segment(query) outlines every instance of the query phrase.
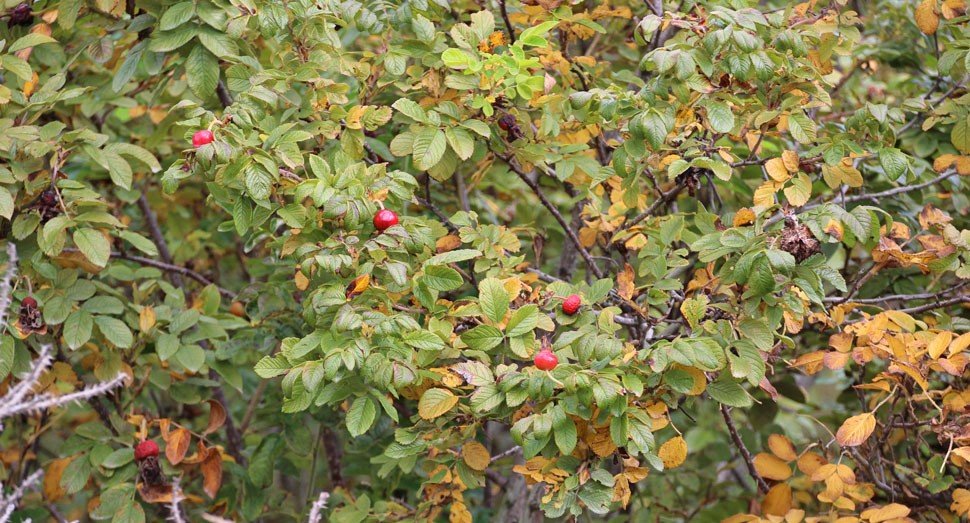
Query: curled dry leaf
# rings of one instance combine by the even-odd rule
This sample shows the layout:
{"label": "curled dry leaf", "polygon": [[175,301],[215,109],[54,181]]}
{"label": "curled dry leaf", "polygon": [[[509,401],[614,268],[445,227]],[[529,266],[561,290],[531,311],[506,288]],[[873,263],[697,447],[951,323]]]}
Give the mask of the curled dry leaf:
{"label": "curled dry leaf", "polygon": [[172,465],[177,465],[185,458],[191,439],[191,434],[186,428],[180,428],[170,434],[166,441],[166,445],[165,454],[167,458]]}
{"label": "curled dry leaf", "polygon": [[223,426],[227,418],[227,412],[223,405],[219,401],[212,399],[207,400],[210,406],[210,410],[208,424],[203,434],[211,434]]}

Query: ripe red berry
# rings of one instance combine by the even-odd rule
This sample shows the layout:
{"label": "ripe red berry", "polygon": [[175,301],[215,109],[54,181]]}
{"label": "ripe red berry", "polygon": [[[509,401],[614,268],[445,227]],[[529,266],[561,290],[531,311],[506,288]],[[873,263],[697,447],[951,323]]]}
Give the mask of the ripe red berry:
{"label": "ripe red berry", "polygon": [[392,211],[388,209],[382,209],[375,214],[373,221],[376,230],[383,231],[390,227],[399,223],[398,216]]}
{"label": "ripe red berry", "polygon": [[37,307],[37,301],[32,297],[27,296],[29,297],[25,297],[22,301],[22,306],[24,307],[35,308]]}
{"label": "ripe red berry", "polygon": [[556,355],[551,352],[548,348],[544,348],[534,357],[534,365],[541,370],[552,370],[558,365],[558,359]]}
{"label": "ripe red berry", "polygon": [[140,461],[148,457],[156,457],[159,453],[159,448],[156,442],[149,439],[138,444],[135,449],[135,459]]}
{"label": "ripe red berry", "polygon": [[200,130],[193,134],[192,141],[194,147],[199,147],[203,145],[211,143],[213,141],[214,137],[211,131],[207,130]]}
{"label": "ripe red berry", "polygon": [[563,312],[568,315],[574,315],[578,310],[581,304],[581,298],[577,295],[573,294],[566,298],[563,303],[562,308]]}

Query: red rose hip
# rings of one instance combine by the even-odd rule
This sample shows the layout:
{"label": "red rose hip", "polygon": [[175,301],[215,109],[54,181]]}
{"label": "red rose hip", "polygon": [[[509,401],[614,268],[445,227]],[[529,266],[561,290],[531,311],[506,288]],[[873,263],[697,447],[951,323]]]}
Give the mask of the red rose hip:
{"label": "red rose hip", "polygon": [[568,315],[574,315],[578,310],[581,304],[581,298],[577,295],[573,294],[566,298],[563,303],[562,308],[563,312]]}
{"label": "red rose hip", "polygon": [[159,453],[159,448],[156,442],[149,439],[138,444],[135,450],[135,459],[140,461],[145,459],[148,457],[157,457]]}
{"label": "red rose hip", "polygon": [[374,216],[373,223],[376,229],[380,231],[383,231],[390,227],[399,223],[398,216],[393,211],[386,209],[382,209]]}
{"label": "red rose hip", "polygon": [[212,132],[208,130],[200,130],[193,134],[192,141],[194,147],[199,147],[203,145],[211,143],[214,139]]}
{"label": "red rose hip", "polygon": [[37,306],[37,301],[33,298],[28,296],[23,299],[21,303],[23,307],[36,308]]}
{"label": "red rose hip", "polygon": [[544,348],[534,357],[534,364],[538,369],[546,371],[552,370],[558,365],[558,359],[556,355],[552,353],[550,349]]}

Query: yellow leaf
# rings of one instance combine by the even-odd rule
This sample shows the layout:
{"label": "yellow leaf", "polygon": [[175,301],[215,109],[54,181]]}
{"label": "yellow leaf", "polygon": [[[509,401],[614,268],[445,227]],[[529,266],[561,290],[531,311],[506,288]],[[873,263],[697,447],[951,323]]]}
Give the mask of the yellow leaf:
{"label": "yellow leaf", "polygon": [[476,441],[472,441],[465,443],[462,447],[462,458],[469,467],[475,470],[484,471],[488,466],[490,462],[490,456],[488,451],[484,445]]}
{"label": "yellow leaf", "polygon": [[666,470],[678,467],[684,462],[687,454],[687,446],[685,441],[682,437],[678,436],[667,441],[659,448],[658,455],[664,464],[664,469]]}
{"label": "yellow leaf", "polygon": [[875,428],[875,417],[870,413],[864,413],[849,418],[844,422],[837,432],[836,437],[839,444],[843,446],[858,446],[868,438]]}
{"label": "yellow leaf", "polygon": [[960,447],[952,450],[952,454],[959,456],[965,460],[970,461],[970,446],[963,446],[965,447]]}
{"label": "yellow leaf", "polygon": [[788,513],[792,506],[792,491],[790,486],[786,483],[779,483],[771,488],[762,501],[762,513],[767,516],[783,516]]}
{"label": "yellow leaf", "polygon": [[952,356],[961,352],[969,346],[970,346],[970,332],[961,335],[955,339],[950,343],[949,350],[949,355]]}
{"label": "yellow leaf", "polygon": [[928,347],[928,351],[930,358],[934,360],[939,359],[950,343],[954,334],[949,331],[944,331],[939,333],[938,333],[930,343]]}
{"label": "yellow leaf", "polygon": [[294,277],[295,285],[299,290],[304,291],[308,288],[309,283],[309,279],[303,274],[301,270],[298,269],[295,274],[295,279]]}
{"label": "yellow leaf", "polygon": [[624,271],[618,274],[617,279],[619,295],[625,299],[631,300],[635,292],[635,285],[634,283],[635,273],[633,269],[629,264],[625,264]]}
{"label": "yellow leaf", "polygon": [[143,332],[147,332],[155,325],[156,319],[156,314],[151,306],[145,306],[140,310],[139,319],[139,327]]}
{"label": "yellow leaf", "polygon": [[785,167],[788,171],[793,173],[799,171],[799,160],[798,156],[796,152],[791,150],[785,150],[782,154],[782,158]]}
{"label": "yellow leaf", "polygon": [[458,403],[458,398],[449,390],[438,388],[427,389],[419,400],[418,411],[421,418],[428,420],[434,419],[444,414],[453,408]]}
{"label": "yellow leaf", "polygon": [[769,447],[773,454],[787,462],[793,461],[797,459],[797,454],[793,445],[790,439],[783,435],[777,434],[772,434],[769,436],[768,443]]}
{"label": "yellow leaf", "polygon": [[915,20],[918,27],[923,34],[932,35],[937,31],[939,24],[939,17],[937,9],[937,0],[923,0],[915,11]]}
{"label": "yellow leaf", "polygon": [[942,154],[934,160],[933,165],[934,171],[941,173],[945,171],[959,158],[957,155],[949,154]]}
{"label": "yellow leaf", "polygon": [[601,428],[595,432],[587,432],[588,436],[586,440],[587,443],[596,455],[600,457],[606,457],[611,455],[615,452],[617,448],[613,442],[610,433],[607,428]]}
{"label": "yellow leaf", "polygon": [[783,461],[774,455],[766,453],[759,453],[753,460],[755,467],[760,475],[765,478],[773,480],[782,481],[790,477],[792,472],[789,466]]}
{"label": "yellow leaf", "polygon": [[775,181],[769,180],[756,189],[753,198],[753,205],[760,207],[769,207],[775,204],[775,194],[783,185],[783,183]]}
{"label": "yellow leaf", "polygon": [[623,507],[626,508],[629,502],[632,493],[630,488],[628,479],[623,474],[619,474],[614,477],[613,496],[612,501],[617,501],[621,502]]}
{"label": "yellow leaf", "polygon": [[191,439],[191,434],[186,428],[181,428],[169,434],[166,443],[165,454],[169,462],[173,465],[178,465],[185,458]]}
{"label": "yellow leaf", "polygon": [[73,457],[55,459],[49,463],[43,477],[42,486],[42,490],[47,501],[54,503],[66,495],[66,491],[60,486],[60,481],[67,466],[73,459]]}
{"label": "yellow leaf", "polygon": [[970,490],[959,488],[953,491],[953,502],[950,507],[950,510],[954,512],[959,516],[967,515],[970,511]]}
{"label": "yellow leaf", "polygon": [[824,457],[816,453],[811,452],[807,452],[798,458],[797,466],[800,471],[811,478],[820,468],[828,463]]}
{"label": "yellow leaf", "polygon": [[753,211],[749,208],[746,207],[739,210],[735,215],[733,222],[733,227],[738,227],[753,223],[755,219],[755,215]]}
{"label": "yellow leaf", "polygon": [[449,518],[449,523],[472,523],[473,519],[471,514],[465,504],[459,501],[455,501],[450,507]]}
{"label": "yellow leaf", "polygon": [[783,182],[788,180],[791,176],[786,168],[785,161],[781,158],[776,157],[768,160],[764,166],[767,173],[770,177],[776,181]]}
{"label": "yellow leaf", "polygon": [[871,523],[880,523],[884,521],[906,517],[911,512],[910,508],[898,503],[893,503],[882,507],[871,508],[864,511],[860,514],[861,518],[866,519]]}

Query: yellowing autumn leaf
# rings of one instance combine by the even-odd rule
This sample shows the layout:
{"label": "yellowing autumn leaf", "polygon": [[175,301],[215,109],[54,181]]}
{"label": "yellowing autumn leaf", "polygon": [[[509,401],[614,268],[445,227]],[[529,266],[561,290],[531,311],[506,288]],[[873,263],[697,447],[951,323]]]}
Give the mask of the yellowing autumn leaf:
{"label": "yellowing autumn leaf", "polygon": [[434,419],[446,413],[458,403],[458,397],[448,390],[439,388],[432,388],[426,390],[419,401],[418,408],[418,412],[421,418],[428,420]]}
{"label": "yellowing autumn leaf", "polygon": [[768,479],[782,481],[789,478],[792,472],[789,466],[783,461],[774,455],[766,453],[759,453],[753,460],[755,467],[761,476]]}
{"label": "yellowing autumn leaf", "polygon": [[484,445],[476,441],[472,441],[465,443],[462,447],[462,458],[467,465],[474,470],[483,471],[487,468],[490,462],[490,456],[488,451]]}
{"label": "yellowing autumn leaf", "polygon": [[767,516],[783,516],[788,513],[792,506],[792,491],[790,486],[786,483],[779,483],[771,488],[762,501],[762,513]]}
{"label": "yellowing autumn leaf", "polygon": [[687,446],[685,441],[682,437],[678,436],[667,441],[659,448],[658,455],[664,464],[664,469],[666,470],[678,467],[684,462],[687,454]]}
{"label": "yellowing autumn leaf", "polygon": [[784,160],[781,158],[775,157],[777,158],[772,158],[767,161],[764,166],[767,173],[770,177],[776,181],[783,182],[788,180],[791,176],[786,168]]}
{"label": "yellowing autumn leaf", "polygon": [[870,413],[864,413],[848,418],[837,431],[836,438],[839,444],[843,446],[858,446],[868,438],[875,428],[875,417]]}
{"label": "yellowing autumn leaf", "polygon": [[755,219],[755,215],[753,211],[749,208],[741,208],[735,215],[733,222],[733,227],[738,227],[753,223]]}
{"label": "yellowing autumn leaf", "polygon": [[790,439],[783,435],[777,434],[771,434],[768,440],[768,444],[770,449],[774,455],[787,462],[793,461],[797,459],[797,454],[793,445]]}
{"label": "yellowing autumn leaf", "polygon": [[938,333],[930,343],[928,347],[928,351],[930,358],[934,360],[939,359],[950,343],[954,334],[949,331],[944,331],[939,333]]}
{"label": "yellowing autumn leaf", "polygon": [[970,490],[959,488],[954,491],[952,496],[953,502],[950,507],[951,511],[955,512],[957,516],[964,516],[970,513]]}
{"label": "yellowing autumn leaf", "polygon": [[799,170],[799,160],[798,156],[796,152],[791,150],[785,150],[782,154],[781,158],[782,158],[785,167],[788,171],[793,173]]}
{"label": "yellowing autumn leaf", "polygon": [[911,512],[911,508],[898,503],[893,503],[885,506],[867,509],[860,514],[860,518],[867,520],[871,523],[880,523],[884,521],[892,520],[905,517]]}
{"label": "yellowing autumn leaf", "polygon": [[939,24],[939,17],[937,9],[937,0],[923,0],[915,11],[915,20],[918,27],[923,34],[932,35],[937,31]]}

